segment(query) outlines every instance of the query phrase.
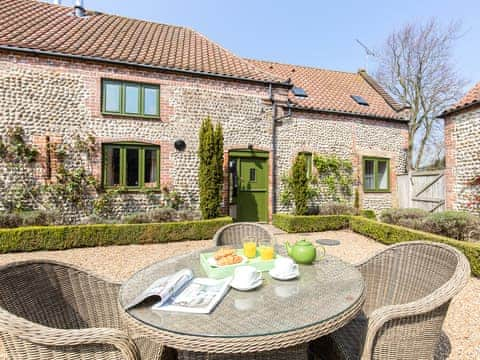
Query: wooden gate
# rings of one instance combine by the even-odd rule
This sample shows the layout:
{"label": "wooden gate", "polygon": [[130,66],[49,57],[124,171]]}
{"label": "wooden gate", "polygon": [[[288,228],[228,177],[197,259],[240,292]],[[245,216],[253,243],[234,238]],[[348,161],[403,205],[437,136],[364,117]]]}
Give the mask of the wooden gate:
{"label": "wooden gate", "polygon": [[397,190],[399,207],[404,208],[418,208],[433,212],[445,210],[445,179],[443,170],[436,170],[434,171],[413,171],[410,176],[406,175],[399,176],[397,181],[398,185]]}

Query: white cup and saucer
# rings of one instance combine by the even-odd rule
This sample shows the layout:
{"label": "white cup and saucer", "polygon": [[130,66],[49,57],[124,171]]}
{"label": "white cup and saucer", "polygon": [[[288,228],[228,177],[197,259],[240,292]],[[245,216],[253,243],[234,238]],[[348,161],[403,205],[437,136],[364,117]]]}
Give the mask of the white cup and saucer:
{"label": "white cup and saucer", "polygon": [[270,276],[275,279],[284,281],[289,280],[296,279],[299,275],[299,268],[297,264],[291,258],[287,257],[280,257],[275,260],[273,269],[269,271]]}
{"label": "white cup and saucer", "polygon": [[230,286],[237,290],[244,291],[252,290],[258,287],[262,284],[263,280],[261,272],[254,267],[250,266],[240,266],[235,269],[233,278],[230,284]]}

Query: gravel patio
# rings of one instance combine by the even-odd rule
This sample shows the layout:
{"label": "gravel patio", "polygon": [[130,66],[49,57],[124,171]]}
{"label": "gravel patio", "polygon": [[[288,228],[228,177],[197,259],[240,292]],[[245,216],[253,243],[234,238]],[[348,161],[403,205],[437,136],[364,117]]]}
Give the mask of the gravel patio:
{"label": "gravel patio", "polygon": [[[0,264],[29,259],[53,259],[78,265],[115,280],[124,280],[140,269],[152,263],[168,257],[205,247],[211,246],[211,241],[188,241],[181,242],[151,245],[133,245],[76,249],[61,251],[6,254],[0,255]],[[480,279],[471,277],[466,287],[452,302],[444,327],[444,333],[437,355],[437,359],[480,359]],[[340,246],[327,246],[327,252],[350,262],[356,262],[368,257],[385,246],[363,236],[347,231],[332,231],[319,233],[297,234],[285,234],[274,228],[275,236],[279,242],[294,241],[300,238],[305,238],[311,241],[319,239],[335,239],[340,241]]]}

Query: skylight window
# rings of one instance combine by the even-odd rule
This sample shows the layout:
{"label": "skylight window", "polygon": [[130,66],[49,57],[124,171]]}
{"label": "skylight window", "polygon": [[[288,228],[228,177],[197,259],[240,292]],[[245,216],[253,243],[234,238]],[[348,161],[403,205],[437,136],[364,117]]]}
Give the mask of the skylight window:
{"label": "skylight window", "polygon": [[299,97],[305,98],[308,97],[308,96],[304,89],[299,87],[293,87],[292,91],[294,95],[294,96]]}
{"label": "skylight window", "polygon": [[356,95],[351,95],[351,98],[360,105],[365,106],[369,106],[369,104],[362,96]]}

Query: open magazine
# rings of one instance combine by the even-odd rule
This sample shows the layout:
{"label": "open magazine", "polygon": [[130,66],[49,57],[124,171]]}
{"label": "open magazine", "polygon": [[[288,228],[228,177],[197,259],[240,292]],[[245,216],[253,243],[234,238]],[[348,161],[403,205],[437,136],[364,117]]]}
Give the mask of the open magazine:
{"label": "open magazine", "polygon": [[172,311],[195,313],[202,313],[206,314],[211,312],[226,294],[228,291],[231,278],[218,280],[206,278],[193,278],[193,274],[191,270],[187,269],[183,269],[170,276],[163,277],[157,280],[149,287],[134,299],[130,304],[125,307],[126,311],[144,302],[145,300],[157,298],[159,301],[153,305],[153,310]]}

